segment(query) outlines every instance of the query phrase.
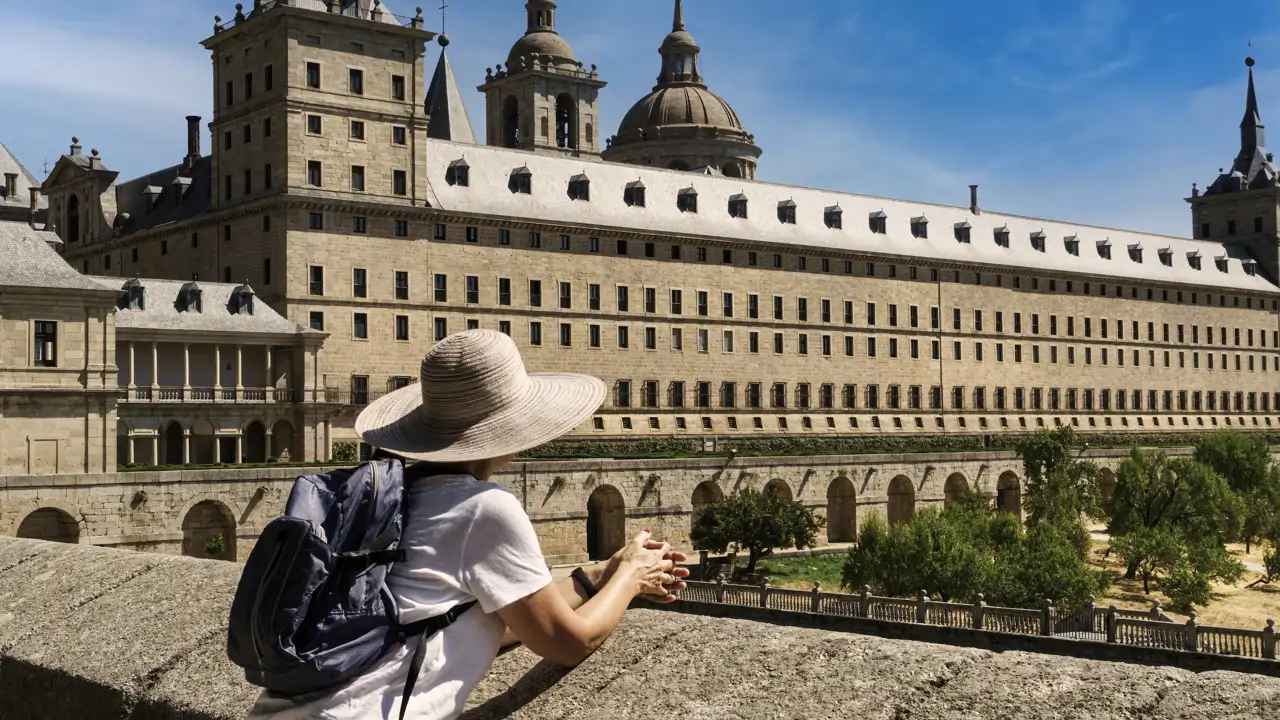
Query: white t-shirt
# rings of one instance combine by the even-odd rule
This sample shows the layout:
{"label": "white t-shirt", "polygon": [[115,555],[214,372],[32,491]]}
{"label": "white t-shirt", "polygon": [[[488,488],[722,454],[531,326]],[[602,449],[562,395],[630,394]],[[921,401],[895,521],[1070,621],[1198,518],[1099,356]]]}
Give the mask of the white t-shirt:
{"label": "white t-shirt", "polygon": [[[415,720],[447,720],[460,714],[470,693],[488,671],[499,650],[505,627],[494,612],[551,584],[533,526],[518,500],[502,486],[465,476],[439,476],[410,483],[408,522],[400,545],[408,549],[408,561],[394,565],[387,582],[397,601],[402,624],[443,614],[456,605],[474,600],[478,603],[453,624],[429,639],[424,662],[405,717]],[[410,660],[418,642],[412,639],[376,663],[370,670],[332,693],[319,698],[308,697],[305,704],[263,693],[248,716],[251,720],[396,720]]]}

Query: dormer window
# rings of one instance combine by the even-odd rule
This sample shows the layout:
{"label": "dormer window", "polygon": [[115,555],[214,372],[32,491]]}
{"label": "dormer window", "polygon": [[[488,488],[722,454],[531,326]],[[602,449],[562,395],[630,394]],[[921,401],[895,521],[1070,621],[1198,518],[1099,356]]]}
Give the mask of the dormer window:
{"label": "dormer window", "polygon": [[1030,240],[1033,250],[1040,252],[1046,252],[1046,237],[1044,233],[1037,231],[1030,234]]}
{"label": "dormer window", "polygon": [[748,217],[748,201],[744,194],[738,193],[729,198],[728,205],[728,212],[731,217],[745,219]]}
{"label": "dormer window", "polygon": [[882,211],[877,211],[869,214],[869,229],[874,234],[887,234],[887,215]]}
{"label": "dormer window", "polygon": [[1167,247],[1159,250],[1158,253],[1161,264],[1165,266],[1172,267],[1173,263],[1173,252],[1171,248]]}
{"label": "dormer window", "polygon": [[1187,253],[1187,259],[1190,267],[1195,270],[1202,270],[1202,258],[1199,251],[1192,251]]}
{"label": "dormer window", "polygon": [[231,295],[228,309],[231,314],[236,315],[254,315],[254,292],[247,283],[233,289]]}
{"label": "dormer window", "polygon": [[1001,247],[1008,248],[1010,247],[1010,232],[1006,226],[994,229],[993,233],[995,244]]}
{"label": "dormer window", "polygon": [[1250,276],[1255,276],[1257,273],[1257,263],[1254,259],[1250,258],[1242,261],[1242,266],[1245,273]]}
{"label": "dormer window", "polygon": [[626,184],[624,191],[624,201],[628,206],[637,207],[646,207],[645,186],[640,180]]}
{"label": "dormer window", "polygon": [[1068,236],[1064,238],[1064,247],[1068,253],[1074,256],[1079,256],[1079,241],[1077,236]]}
{"label": "dormer window", "polygon": [[180,291],[178,303],[180,312],[194,312],[198,313],[202,312],[202,291],[196,280],[183,285]]}
{"label": "dormer window", "polygon": [[1096,246],[1099,257],[1109,260],[1112,258],[1111,245],[1110,240],[1103,240],[1097,242]]}
{"label": "dormer window", "polygon": [[965,244],[969,244],[971,241],[971,226],[967,221],[963,221],[954,225],[954,235],[957,242]]}
{"label": "dormer window", "polygon": [[910,224],[912,236],[918,238],[928,238],[928,220],[923,216],[911,218]]}
{"label": "dormer window", "polygon": [[469,187],[469,166],[464,159],[459,159],[449,163],[446,172],[446,181],[450,186]]}
{"label": "dormer window", "polygon": [[677,207],[681,212],[698,213],[698,196],[696,191],[692,186],[679,191],[677,195]]}
{"label": "dormer window", "polygon": [[1215,263],[1219,271],[1223,273],[1229,272],[1229,260],[1227,256],[1224,255],[1215,257]]}
{"label": "dormer window", "polygon": [[531,184],[532,174],[527,165],[514,169],[511,173],[509,181],[509,190],[514,194],[531,194]]}
{"label": "dormer window", "polygon": [[123,292],[119,306],[122,309],[136,310],[138,311],[145,310],[145,290],[139,279],[135,278],[126,283],[123,287]]}
{"label": "dormer window", "polygon": [[1128,250],[1131,261],[1138,263],[1143,263],[1143,247],[1139,244],[1132,244],[1128,246]]}
{"label": "dormer window", "polygon": [[842,211],[838,205],[828,207],[824,209],[824,224],[831,229],[842,229]]}
{"label": "dormer window", "polygon": [[779,203],[777,209],[777,216],[780,223],[796,225],[796,204],[793,200],[789,199]]}
{"label": "dormer window", "polygon": [[569,180],[568,189],[568,195],[571,200],[589,201],[590,197],[590,179],[584,174],[579,174],[574,176]]}

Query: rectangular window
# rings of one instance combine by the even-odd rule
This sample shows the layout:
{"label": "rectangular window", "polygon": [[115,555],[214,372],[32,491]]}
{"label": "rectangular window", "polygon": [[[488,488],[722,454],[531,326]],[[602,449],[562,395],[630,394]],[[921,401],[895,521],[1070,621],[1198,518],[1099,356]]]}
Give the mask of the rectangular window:
{"label": "rectangular window", "polygon": [[392,131],[392,140],[393,144],[402,146],[407,144],[407,131],[405,127],[401,126],[393,126]]}
{"label": "rectangular window", "polygon": [[358,339],[368,339],[368,327],[367,314],[363,313],[355,313],[353,317],[353,336]]}
{"label": "rectangular window", "polygon": [[597,284],[589,284],[589,309],[595,311],[600,310],[600,286]]}
{"label": "rectangular window", "polygon": [[409,300],[409,273],[406,271],[395,271],[394,280],[394,289],[395,299],[400,300]]}
{"label": "rectangular window", "polygon": [[617,289],[617,312],[629,312],[629,291],[627,286],[619,286]]}
{"label": "rectangular window", "polygon": [[644,329],[645,343],[645,349],[652,350],[656,350],[657,343],[656,338],[657,331],[655,327],[649,326]]}
{"label": "rectangular window", "polygon": [[410,339],[409,326],[409,317],[405,315],[397,315],[395,318],[395,336],[397,341],[407,341]]}
{"label": "rectangular window", "polygon": [[306,84],[309,88],[318,89],[321,87],[321,71],[319,63],[311,62],[306,62]]}
{"label": "rectangular window", "polygon": [[447,276],[444,274],[435,274],[433,280],[434,302],[441,303],[447,302]]}
{"label": "rectangular window", "polygon": [[363,71],[358,69],[349,69],[349,91],[353,94],[362,95],[364,91],[363,78]]}
{"label": "rectangular window", "polygon": [[618,347],[622,349],[629,348],[629,328],[626,326],[619,326],[617,329],[617,339]]}
{"label": "rectangular window", "polygon": [[318,161],[308,161],[307,166],[307,180],[309,185],[315,187],[323,187],[323,179],[322,164]]}
{"label": "rectangular window", "polygon": [[367,231],[367,218],[360,216],[352,216],[352,232],[356,234],[365,234]]}
{"label": "rectangular window", "polygon": [[394,233],[395,237],[408,237],[409,233],[409,224],[407,220],[398,219],[394,221]]}
{"label": "rectangular window", "polygon": [[560,282],[559,287],[558,300],[560,309],[572,309],[572,290],[571,283],[567,282]]}
{"label": "rectangular window", "polygon": [[434,319],[434,340],[438,342],[444,339],[448,336],[448,324],[446,318],[438,317]]}
{"label": "rectangular window", "polygon": [[541,307],[542,303],[542,284],[540,280],[529,280],[529,303],[531,307]]}
{"label": "rectangular window", "polygon": [[392,190],[394,195],[401,196],[407,195],[407,173],[403,170],[393,170],[392,176],[393,182]]}
{"label": "rectangular window", "polygon": [[589,325],[589,345],[593,348],[601,348],[600,331],[600,326],[596,324]]}
{"label": "rectangular window", "polygon": [[406,94],[406,86],[404,76],[397,75],[393,75],[391,81],[391,92],[393,99],[402,101],[405,100]]}
{"label": "rectangular window", "polygon": [[465,276],[465,295],[467,304],[478,304],[480,301],[479,297],[480,293],[479,286],[479,280],[478,276]]}
{"label": "rectangular window", "polygon": [[541,346],[542,342],[542,326],[540,321],[530,321],[530,346]]}
{"label": "rectangular window", "polygon": [[324,331],[324,316],[323,312],[317,311],[311,311],[309,314],[309,327],[313,330],[320,331]]}
{"label": "rectangular window", "polygon": [[324,268],[321,266],[309,266],[309,294],[316,296],[324,296]]}
{"label": "rectangular window", "polygon": [[572,347],[572,327],[570,323],[561,323],[559,326],[559,343],[561,347]]}
{"label": "rectangular window", "polygon": [[353,271],[352,291],[353,297],[359,298],[363,298],[367,297],[367,270],[360,268],[355,268]]}
{"label": "rectangular window", "polygon": [[54,321],[34,321],[33,326],[34,365],[41,367],[57,367],[57,329],[58,323]]}
{"label": "rectangular window", "polygon": [[365,191],[365,168],[362,166],[351,166],[351,189],[357,191]]}
{"label": "rectangular window", "polygon": [[708,293],[705,291],[696,291],[696,311],[698,316],[708,316],[709,312],[708,303]]}

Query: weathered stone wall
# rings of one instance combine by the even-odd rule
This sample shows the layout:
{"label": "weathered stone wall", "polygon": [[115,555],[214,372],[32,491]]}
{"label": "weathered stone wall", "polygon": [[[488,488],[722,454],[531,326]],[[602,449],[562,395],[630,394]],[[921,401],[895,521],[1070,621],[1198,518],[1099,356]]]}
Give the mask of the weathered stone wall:
{"label": "weathered stone wall", "polygon": [[[751,615],[763,623],[637,608],[631,612],[600,650],[574,671],[556,667],[521,648],[500,658],[469,700],[466,719],[508,718],[648,717],[674,715],[695,718],[859,717],[1004,719],[1012,717],[1200,719],[1274,717],[1280,710],[1280,679],[1223,670],[1196,654],[1148,649],[1135,665],[1084,658],[1086,642],[1027,637],[1036,653],[972,647],[975,639],[948,628],[900,625],[926,643],[877,636],[886,630],[872,621],[841,632],[790,625],[793,620],[765,610]],[[240,571],[232,564],[0,538],[0,695],[4,720],[240,720],[259,693],[225,657],[226,618]],[[693,692],[685,692],[691,672],[704,679]],[[1265,672],[1257,660],[1250,671]],[[1197,674],[1181,667],[1211,670]]]}
{"label": "weathered stone wall", "polygon": [[[1000,498],[1010,510],[1019,510],[1023,468],[1013,452],[890,455],[535,462],[513,464],[496,479],[522,500],[537,529],[549,564],[573,563],[608,554],[629,536],[646,529],[680,547],[687,547],[694,506],[746,487],[762,490],[767,486],[788,493],[822,515],[845,517],[845,523],[831,522],[826,540],[843,541],[873,512],[900,518],[921,507],[941,505],[949,494],[972,488]],[[209,539],[222,534],[225,559],[245,559],[265,524],[281,512],[297,474],[324,469],[280,468],[121,473],[90,475],[0,477],[0,534],[51,539],[39,528],[60,527],[59,538],[76,542],[161,553],[205,555]],[[1118,450],[1086,454],[1105,467],[1114,467],[1126,454]]]}

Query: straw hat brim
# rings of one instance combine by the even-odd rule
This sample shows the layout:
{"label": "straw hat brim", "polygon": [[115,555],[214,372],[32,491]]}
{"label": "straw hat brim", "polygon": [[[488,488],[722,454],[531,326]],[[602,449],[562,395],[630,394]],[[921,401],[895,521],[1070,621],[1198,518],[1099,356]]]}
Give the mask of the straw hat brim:
{"label": "straw hat brim", "polygon": [[365,443],[410,459],[435,462],[460,462],[500,457],[530,449],[560,437],[580,425],[600,407],[607,393],[607,386],[599,378],[575,374],[536,373],[528,375],[526,389],[522,396],[479,421],[462,429],[445,429],[434,427],[424,409],[421,387],[413,385],[395,391],[373,402],[356,419],[356,431]]}

